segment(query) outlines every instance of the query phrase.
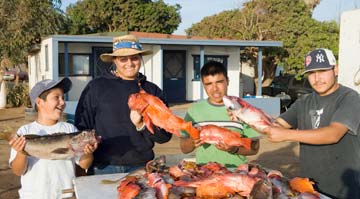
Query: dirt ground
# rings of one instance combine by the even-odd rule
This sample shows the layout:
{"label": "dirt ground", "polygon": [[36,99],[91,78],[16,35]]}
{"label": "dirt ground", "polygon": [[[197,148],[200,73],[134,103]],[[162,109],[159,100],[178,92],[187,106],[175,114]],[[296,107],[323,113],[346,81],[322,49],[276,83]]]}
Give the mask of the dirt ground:
{"label": "dirt ground", "polygon": [[[253,156],[248,157],[251,163],[256,163],[268,168],[279,170],[285,175],[289,177],[299,176],[299,162],[298,158],[299,152],[299,145],[296,143],[287,142],[281,143],[271,143],[264,139],[260,139],[260,150],[258,154]],[[0,199],[14,199],[19,197],[17,192],[20,187],[20,178],[14,175],[8,165],[8,163],[10,148],[7,142],[0,139]],[[11,130],[14,132],[22,125],[30,122],[31,118],[27,116],[25,118],[25,110],[24,106],[19,108],[12,108],[0,109],[0,131],[6,129]],[[179,139],[175,135],[170,142],[160,145],[156,145],[154,150],[155,150],[156,155],[166,155],[169,166],[184,158],[193,158],[195,154],[182,154],[179,148]],[[169,107],[172,111],[184,111],[187,106],[178,105]]]}

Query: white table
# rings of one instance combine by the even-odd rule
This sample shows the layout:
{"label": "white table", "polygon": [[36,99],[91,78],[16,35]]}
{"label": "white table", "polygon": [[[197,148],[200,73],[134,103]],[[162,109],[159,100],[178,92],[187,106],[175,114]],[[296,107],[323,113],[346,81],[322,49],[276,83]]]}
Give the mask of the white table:
{"label": "white table", "polygon": [[[128,174],[126,173],[120,173],[116,174],[110,174],[100,175],[84,176],[75,178],[74,183],[74,189],[77,199],[97,199],[101,198],[108,199],[115,199],[118,197],[117,188],[118,184],[119,186],[120,180],[116,183],[110,184],[104,184],[100,182],[103,180],[118,180],[126,176]],[[320,199],[332,199],[328,197],[321,194],[320,195]]]}
{"label": "white table", "polygon": [[119,185],[120,181],[116,183],[110,184],[102,184],[101,181],[105,179],[108,180],[117,180],[122,178],[128,174],[126,173],[119,173],[117,174],[110,174],[100,175],[84,176],[75,178],[74,183],[74,189],[77,199],[97,199],[101,198],[108,199],[115,199],[118,197],[117,190],[117,186]]}

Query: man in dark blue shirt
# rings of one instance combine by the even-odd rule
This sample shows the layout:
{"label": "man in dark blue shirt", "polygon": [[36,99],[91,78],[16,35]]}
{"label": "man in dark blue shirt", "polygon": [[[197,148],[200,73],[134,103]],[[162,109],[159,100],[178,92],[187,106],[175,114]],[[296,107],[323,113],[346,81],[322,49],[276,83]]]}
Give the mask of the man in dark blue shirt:
{"label": "man in dark blue shirt", "polygon": [[154,128],[156,134],[151,134],[146,128],[141,116],[138,112],[129,110],[128,103],[128,98],[130,94],[139,92],[141,87],[148,93],[158,97],[166,104],[165,96],[161,89],[153,83],[146,81],[146,77],[139,72],[142,60],[142,56],[151,54],[152,52],[148,50],[143,50],[137,38],[131,34],[113,38],[113,52],[103,54],[99,57],[105,62],[113,62],[116,67],[111,67],[103,71],[102,76],[93,80],[86,86],[81,95],[75,114],[75,125],[79,130],[90,129],[95,129],[97,134],[102,137],[102,141],[94,155],[93,168],[95,174],[122,173],[128,172],[144,166],[150,160],[154,158],[153,146],[155,142],[160,143],[165,143],[171,139],[171,134],[160,128]]}

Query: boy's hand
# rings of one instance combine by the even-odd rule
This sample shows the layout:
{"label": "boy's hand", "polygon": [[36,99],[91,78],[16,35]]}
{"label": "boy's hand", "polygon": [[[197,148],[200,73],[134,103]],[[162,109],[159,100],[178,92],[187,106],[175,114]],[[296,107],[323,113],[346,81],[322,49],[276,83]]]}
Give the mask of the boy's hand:
{"label": "boy's hand", "polygon": [[203,144],[205,143],[200,139],[194,139],[193,141],[194,145],[196,148],[202,145]]}
{"label": "boy's hand", "polygon": [[234,147],[233,146],[229,146],[225,144],[220,143],[214,146],[216,147],[216,148],[223,151],[230,152],[234,151]]}
{"label": "boy's hand", "polygon": [[95,144],[86,144],[84,148],[84,154],[91,154],[97,149],[98,145],[98,143],[93,143]]}
{"label": "boy's hand", "polygon": [[26,142],[25,137],[21,136],[20,137],[16,137],[12,138],[9,142],[9,144],[12,148],[18,152],[22,152],[24,150]]}
{"label": "boy's hand", "polygon": [[229,116],[231,121],[238,121],[237,117],[236,117],[230,109],[226,109],[228,116]]}

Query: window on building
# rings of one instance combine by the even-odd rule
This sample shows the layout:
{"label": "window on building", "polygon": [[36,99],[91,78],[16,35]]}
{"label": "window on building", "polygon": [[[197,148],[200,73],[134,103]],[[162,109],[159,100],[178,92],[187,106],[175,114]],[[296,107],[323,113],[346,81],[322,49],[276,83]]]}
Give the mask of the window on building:
{"label": "window on building", "polygon": [[[210,61],[217,61],[223,64],[227,69],[227,62],[228,56],[226,55],[205,55],[204,58],[204,64]],[[193,55],[194,65],[194,75],[193,80],[196,81],[200,81],[200,55]]]}
{"label": "window on building", "polygon": [[[88,54],[68,54],[68,62],[69,62],[68,66],[67,75],[71,76],[90,75],[90,55]],[[64,53],[60,53],[59,56],[59,75],[65,76],[65,66]]]}
{"label": "window on building", "polygon": [[45,71],[48,72],[49,70],[49,53],[48,50],[49,52],[48,46],[49,45],[45,45]]}

